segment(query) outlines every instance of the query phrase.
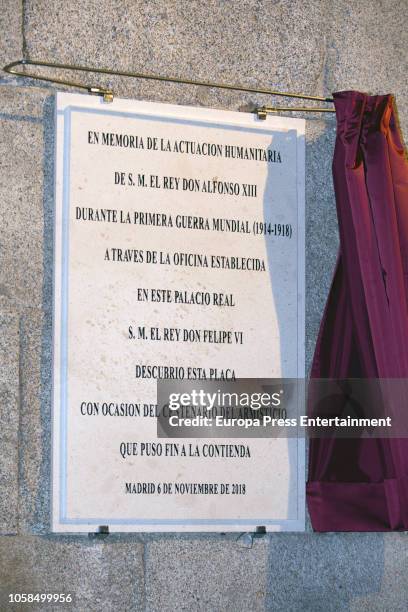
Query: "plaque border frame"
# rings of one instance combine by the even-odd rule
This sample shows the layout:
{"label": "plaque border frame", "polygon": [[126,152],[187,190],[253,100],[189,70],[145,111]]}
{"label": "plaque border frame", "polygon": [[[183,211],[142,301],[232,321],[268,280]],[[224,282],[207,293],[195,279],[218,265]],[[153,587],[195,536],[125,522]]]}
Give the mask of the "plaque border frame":
{"label": "plaque border frame", "polygon": [[[69,224],[66,215],[69,204],[69,181],[70,149],[69,145],[71,113],[80,111],[125,116],[143,116],[149,119],[160,116],[160,120],[229,126],[233,128],[265,133],[286,129],[297,130],[297,199],[298,227],[303,228],[303,232],[297,231],[298,291],[298,378],[304,378],[305,372],[305,267],[302,255],[305,251],[305,120],[267,115],[266,119],[259,119],[254,113],[247,113],[115,98],[109,105],[101,98],[89,95],[57,92],[55,103],[55,186],[54,241],[53,309],[52,398],[52,463],[51,486],[51,531],[58,533],[79,533],[98,532],[102,526],[108,526],[109,532],[197,532],[256,531],[257,527],[265,527],[267,532],[280,531],[305,531],[305,438],[297,437],[297,519],[149,519],[122,519],[92,518],[70,519],[61,512],[66,503],[66,479],[64,468],[67,458],[66,421],[67,409],[60,410],[61,397],[66,396],[66,386],[67,359],[62,356],[66,351],[66,330],[63,323],[67,316],[68,301],[60,298],[64,291],[67,297]],[[304,307],[299,309],[299,301]]]}

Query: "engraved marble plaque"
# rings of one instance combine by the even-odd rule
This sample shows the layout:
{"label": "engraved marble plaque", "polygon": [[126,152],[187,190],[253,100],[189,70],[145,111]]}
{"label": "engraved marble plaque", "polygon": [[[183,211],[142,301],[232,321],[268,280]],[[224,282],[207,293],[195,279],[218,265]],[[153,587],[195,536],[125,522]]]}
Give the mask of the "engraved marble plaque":
{"label": "engraved marble plaque", "polygon": [[94,96],[57,93],[56,116],[56,161],[53,394],[53,530],[60,532],[96,531],[102,525],[114,531],[250,531],[261,525],[268,530],[302,530],[304,526],[304,439],[158,439],[156,427],[157,378],[183,378],[191,380],[229,380],[239,378],[304,377],[304,120],[269,116],[265,121],[252,114],[115,99],[111,105]]}

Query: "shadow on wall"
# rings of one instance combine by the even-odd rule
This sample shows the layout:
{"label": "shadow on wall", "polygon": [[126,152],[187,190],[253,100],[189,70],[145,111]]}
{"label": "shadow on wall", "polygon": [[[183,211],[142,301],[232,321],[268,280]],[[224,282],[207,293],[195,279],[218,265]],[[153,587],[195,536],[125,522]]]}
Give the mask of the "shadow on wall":
{"label": "shadow on wall", "polygon": [[[280,152],[282,157],[282,164],[268,164],[263,203],[263,218],[266,223],[286,225],[291,222],[293,231],[292,237],[277,236],[266,234],[264,238],[272,302],[275,311],[279,337],[279,364],[271,363],[271,368],[277,377],[288,378],[303,378],[303,373],[298,371],[298,346],[302,343],[303,331],[298,328],[303,317],[299,310],[299,293],[304,291],[299,284],[298,260],[302,258],[299,247],[297,184],[293,184],[293,179],[297,182],[297,173],[287,182],[284,174],[286,159],[290,157],[296,161],[298,142],[297,130],[276,130],[268,148]],[[289,468],[287,515],[288,520],[300,520],[298,503],[299,475],[299,442],[301,453],[303,440],[295,438],[286,438],[285,446]],[[301,396],[301,387],[285,385],[285,397],[287,402],[293,403],[293,396],[297,393]],[[272,356],[265,355],[266,360],[273,360]],[[289,210],[293,207],[295,201],[295,211]]]}

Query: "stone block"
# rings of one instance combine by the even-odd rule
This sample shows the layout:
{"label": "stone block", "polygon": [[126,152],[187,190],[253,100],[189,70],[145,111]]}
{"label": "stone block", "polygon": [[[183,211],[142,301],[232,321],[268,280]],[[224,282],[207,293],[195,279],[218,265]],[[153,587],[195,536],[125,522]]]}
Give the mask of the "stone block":
{"label": "stone block", "polygon": [[19,443],[19,403],[20,399],[19,384],[19,317],[17,312],[0,312],[0,449],[0,533],[15,533],[18,525],[18,494],[19,470],[18,465]]}
{"label": "stone block", "polygon": [[[29,57],[68,63],[174,76],[182,78],[243,84],[255,87],[307,92],[313,94],[321,87],[321,69],[324,56],[324,40],[322,33],[325,4],[317,0],[311,0],[306,4],[300,0],[289,2],[260,2],[256,0],[240,0],[226,4],[220,0],[198,1],[171,0],[166,2],[138,2],[118,0],[66,3],[55,1],[42,0],[26,3],[25,20],[26,45]],[[257,101],[262,103],[271,102],[271,97],[198,88],[184,85],[86,75],[82,75],[82,82],[111,84],[116,92],[121,96],[183,104],[193,104],[232,108]]]}
{"label": "stone block", "polygon": [[23,54],[23,2],[19,2],[15,0],[2,0],[0,15],[0,68],[9,63],[21,59]]}
{"label": "stone block", "polygon": [[24,533],[48,533],[50,528],[51,488],[51,427],[52,351],[52,327],[51,313],[33,308],[25,311],[21,319],[21,354],[20,358],[21,378],[21,414],[20,418],[21,432],[19,448],[20,468],[19,490],[20,494],[20,531]]}
{"label": "stone block", "polygon": [[[3,598],[7,592],[42,593],[71,593],[74,598],[73,605],[63,604],[30,604],[30,611],[41,612],[48,608],[57,611],[69,610],[75,612],[86,611],[92,612],[125,610],[130,612],[143,611],[143,545],[136,541],[123,542],[119,537],[110,536],[103,540],[90,540],[86,536],[76,537],[60,537],[17,536],[0,538],[0,579]],[[2,607],[3,610],[14,609]]]}
{"label": "stone block", "polygon": [[406,76],[408,64],[407,60],[408,32],[406,25],[408,14],[406,0],[395,0],[391,2],[384,0],[373,2],[366,0],[352,3],[348,0],[342,0],[334,2],[329,2],[327,18],[328,45],[325,70],[326,78],[325,84],[329,92],[354,89],[373,94],[395,94],[402,128],[407,139],[408,121],[408,110],[406,102],[408,94],[408,82]]}
{"label": "stone block", "polygon": [[41,89],[19,87],[12,85],[1,85],[0,106],[0,127],[2,136],[0,147],[0,216],[2,220],[0,281],[1,293],[19,310],[26,307],[49,308],[51,303],[53,217],[53,97]]}
{"label": "stone block", "polygon": [[252,548],[243,547],[237,540],[238,536],[203,536],[205,537],[167,538],[159,538],[147,543],[146,558],[146,593],[147,611],[152,612],[173,612],[174,610],[199,612],[203,611],[243,612],[249,610],[255,612],[265,610],[267,580],[268,538],[255,539]]}

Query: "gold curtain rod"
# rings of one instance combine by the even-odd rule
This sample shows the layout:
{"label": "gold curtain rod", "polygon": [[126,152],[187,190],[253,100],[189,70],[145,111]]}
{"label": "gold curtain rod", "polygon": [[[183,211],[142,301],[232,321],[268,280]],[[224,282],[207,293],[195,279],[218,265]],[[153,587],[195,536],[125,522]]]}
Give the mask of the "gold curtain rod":
{"label": "gold curtain rod", "polygon": [[[112,102],[114,97],[113,91],[109,89],[85,85],[77,82],[58,78],[54,78],[15,69],[19,66],[33,66],[102,74],[114,76],[121,76],[141,79],[175,83],[235,91],[310,100],[333,103],[333,99],[329,97],[314,96],[289,92],[283,92],[266,89],[260,89],[252,87],[205,81],[199,81],[151,74],[113,70],[102,68],[64,64],[25,59],[7,64],[3,69],[7,73],[17,76],[59,84],[86,90],[89,94],[102,95],[105,102]],[[304,107],[273,107],[263,106],[254,110],[260,119],[265,119],[268,113],[285,112],[291,111],[302,112],[335,112],[334,108]]]}

